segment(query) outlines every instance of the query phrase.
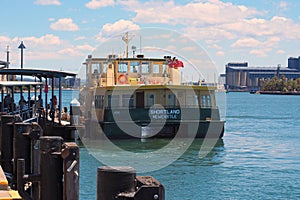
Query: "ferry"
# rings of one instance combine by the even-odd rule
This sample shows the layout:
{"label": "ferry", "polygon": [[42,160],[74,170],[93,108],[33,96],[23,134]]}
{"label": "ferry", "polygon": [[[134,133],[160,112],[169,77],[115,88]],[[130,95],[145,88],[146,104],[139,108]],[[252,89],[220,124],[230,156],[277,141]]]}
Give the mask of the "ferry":
{"label": "ferry", "polygon": [[212,138],[222,138],[224,133],[224,121],[220,119],[220,115],[215,96],[216,87],[202,84],[201,81],[187,84],[182,82],[181,73],[184,63],[174,57],[166,56],[159,58],[147,57],[143,55],[138,55],[128,58],[128,51],[125,57],[121,57],[113,54],[101,58],[88,55],[84,63],[86,74],[86,85],[81,89],[79,98],[82,112],[87,120],[86,125],[86,137],[117,139],[148,138],[161,138],[188,137],[203,138],[207,137]]}

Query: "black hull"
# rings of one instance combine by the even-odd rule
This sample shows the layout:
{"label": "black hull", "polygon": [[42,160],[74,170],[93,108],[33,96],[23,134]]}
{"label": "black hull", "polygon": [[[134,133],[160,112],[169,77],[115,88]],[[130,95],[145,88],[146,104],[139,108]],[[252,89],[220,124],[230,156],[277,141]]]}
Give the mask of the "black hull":
{"label": "black hull", "polygon": [[154,110],[134,108],[129,110],[129,117],[128,114],[128,110],[124,109],[106,109],[104,116],[104,121],[88,121],[86,125],[86,137],[93,138],[125,139],[157,138],[172,138],[176,137],[185,138],[222,138],[224,134],[224,121],[220,120],[218,108],[202,108],[198,109],[192,108],[167,108],[163,110]]}
{"label": "black hull", "polygon": [[224,121],[211,121],[189,122],[177,122],[162,124],[156,124],[152,127],[143,126],[142,124],[136,124],[140,126],[140,132],[135,132],[133,137],[132,133],[127,133],[121,129],[118,125],[126,125],[126,122],[117,122],[119,123],[111,122],[88,122],[88,126],[86,128],[86,137],[97,139],[102,139],[106,138],[111,139],[132,139],[155,138],[172,138],[176,137],[183,138],[222,138],[224,134]]}

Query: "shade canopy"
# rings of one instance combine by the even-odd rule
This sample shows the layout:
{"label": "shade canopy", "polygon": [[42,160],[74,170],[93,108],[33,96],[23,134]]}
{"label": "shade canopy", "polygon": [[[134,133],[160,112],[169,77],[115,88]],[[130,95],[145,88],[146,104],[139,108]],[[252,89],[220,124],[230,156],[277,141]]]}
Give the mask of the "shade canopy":
{"label": "shade canopy", "polygon": [[71,72],[60,71],[52,70],[34,69],[15,69],[9,68],[11,69],[2,69],[0,70],[0,74],[11,75],[20,75],[29,76],[33,76],[41,78],[58,78],[70,76],[76,76],[76,74]]}

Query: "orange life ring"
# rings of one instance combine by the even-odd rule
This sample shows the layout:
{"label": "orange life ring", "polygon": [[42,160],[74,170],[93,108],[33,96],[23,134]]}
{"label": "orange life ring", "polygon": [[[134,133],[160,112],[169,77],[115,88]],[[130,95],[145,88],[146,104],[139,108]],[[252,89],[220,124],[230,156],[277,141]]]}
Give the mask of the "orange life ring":
{"label": "orange life ring", "polygon": [[120,84],[128,84],[128,81],[127,76],[126,76],[123,74],[121,74],[120,76],[119,74],[118,81]]}

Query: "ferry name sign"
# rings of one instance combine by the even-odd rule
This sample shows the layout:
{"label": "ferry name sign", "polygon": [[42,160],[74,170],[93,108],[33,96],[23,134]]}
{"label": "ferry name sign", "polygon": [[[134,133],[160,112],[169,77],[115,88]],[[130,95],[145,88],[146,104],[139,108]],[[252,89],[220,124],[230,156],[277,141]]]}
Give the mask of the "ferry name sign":
{"label": "ferry name sign", "polygon": [[150,109],[149,111],[149,115],[151,119],[158,120],[162,119],[177,120],[181,118],[181,110],[179,109]]}

